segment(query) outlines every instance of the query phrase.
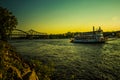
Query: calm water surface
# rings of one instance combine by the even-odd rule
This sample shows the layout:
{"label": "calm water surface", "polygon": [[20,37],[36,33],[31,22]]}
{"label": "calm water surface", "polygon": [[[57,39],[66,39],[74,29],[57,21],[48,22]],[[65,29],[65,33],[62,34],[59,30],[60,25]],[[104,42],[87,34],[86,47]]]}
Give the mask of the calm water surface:
{"label": "calm water surface", "polygon": [[120,75],[120,39],[117,39],[113,41],[108,41],[107,43],[103,44],[82,44],[70,43],[68,39],[47,39],[45,40],[14,40],[10,41],[11,44],[16,47],[17,51],[21,54],[24,55],[35,56],[39,57],[40,60],[44,62],[53,62],[56,70],[55,77],[56,80],[61,80],[62,77],[62,80],[119,80],[120,78],[119,73]]}

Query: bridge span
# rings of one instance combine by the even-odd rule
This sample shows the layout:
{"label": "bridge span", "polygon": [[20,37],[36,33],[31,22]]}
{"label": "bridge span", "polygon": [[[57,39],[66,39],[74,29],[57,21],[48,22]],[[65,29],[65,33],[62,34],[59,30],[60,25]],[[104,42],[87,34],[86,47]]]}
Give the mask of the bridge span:
{"label": "bridge span", "polygon": [[47,38],[47,33],[44,33],[36,31],[32,29],[28,31],[24,31],[19,29],[14,29],[11,34],[10,37],[10,39],[38,39]]}

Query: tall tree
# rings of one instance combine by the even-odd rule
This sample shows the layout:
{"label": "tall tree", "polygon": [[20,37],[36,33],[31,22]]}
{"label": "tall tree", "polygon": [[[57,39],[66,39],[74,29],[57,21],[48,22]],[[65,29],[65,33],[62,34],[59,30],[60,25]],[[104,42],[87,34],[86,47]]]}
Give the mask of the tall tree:
{"label": "tall tree", "polygon": [[0,39],[6,41],[7,41],[8,35],[9,37],[13,29],[15,29],[18,23],[16,17],[12,14],[13,13],[8,10],[8,9],[1,7],[0,8]]}

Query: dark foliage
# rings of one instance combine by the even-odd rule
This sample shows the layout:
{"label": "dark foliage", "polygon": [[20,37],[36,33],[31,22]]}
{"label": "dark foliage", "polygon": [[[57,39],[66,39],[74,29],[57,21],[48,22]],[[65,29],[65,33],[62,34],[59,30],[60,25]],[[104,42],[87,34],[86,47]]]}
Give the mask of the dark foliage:
{"label": "dark foliage", "polygon": [[18,24],[16,17],[12,14],[13,13],[8,10],[8,9],[1,7],[0,8],[0,39],[4,41],[7,41],[8,36],[9,36],[13,29],[15,29],[17,24]]}

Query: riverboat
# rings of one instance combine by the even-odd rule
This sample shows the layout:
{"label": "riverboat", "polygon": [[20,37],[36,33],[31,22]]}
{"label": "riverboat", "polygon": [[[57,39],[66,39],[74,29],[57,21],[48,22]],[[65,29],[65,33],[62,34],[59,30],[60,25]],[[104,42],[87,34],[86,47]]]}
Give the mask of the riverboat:
{"label": "riverboat", "polygon": [[94,26],[93,28],[93,31],[91,32],[81,33],[74,36],[74,38],[71,38],[70,42],[77,43],[104,43],[108,40],[103,36],[103,31],[100,26],[99,29],[95,30]]}

